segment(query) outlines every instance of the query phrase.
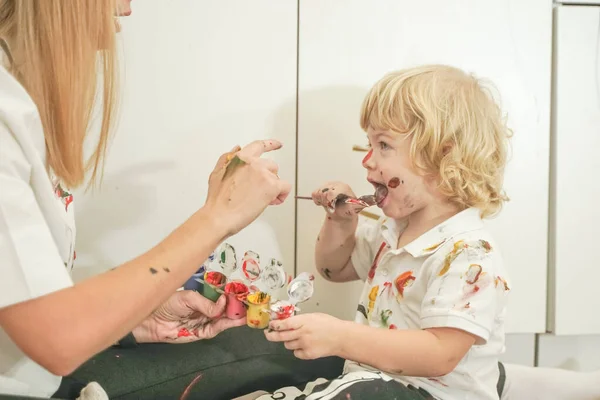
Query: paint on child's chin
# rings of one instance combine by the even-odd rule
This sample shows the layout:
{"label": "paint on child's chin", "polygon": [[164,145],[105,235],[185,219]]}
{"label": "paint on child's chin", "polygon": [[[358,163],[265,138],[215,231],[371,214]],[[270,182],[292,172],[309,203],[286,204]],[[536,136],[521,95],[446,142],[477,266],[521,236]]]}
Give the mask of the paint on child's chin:
{"label": "paint on child's chin", "polygon": [[367,163],[371,157],[373,152],[372,148],[366,155],[363,159],[362,162],[363,165]]}
{"label": "paint on child's chin", "polygon": [[395,177],[391,179],[390,180],[388,183],[388,187],[394,189],[392,188],[397,188],[400,184],[400,179],[396,177]]}

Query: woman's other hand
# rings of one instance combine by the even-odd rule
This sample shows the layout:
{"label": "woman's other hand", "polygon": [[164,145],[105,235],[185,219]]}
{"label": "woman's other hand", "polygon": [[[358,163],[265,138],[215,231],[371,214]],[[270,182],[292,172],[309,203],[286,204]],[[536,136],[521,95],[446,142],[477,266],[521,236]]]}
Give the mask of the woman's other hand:
{"label": "woman's other hand", "polygon": [[195,291],[184,290],[176,292],[164,303],[137,327],[133,329],[133,334],[138,343],[151,342],[184,343],[211,338],[223,331],[230,328],[246,324],[245,318],[234,320],[229,319],[223,316],[227,299],[223,296],[215,303]]}
{"label": "woman's other hand", "polygon": [[229,236],[238,232],[256,219],[268,205],[277,205],[283,203],[291,190],[291,184],[278,178],[278,166],[274,161],[261,158],[261,154],[282,148],[282,144],[276,140],[258,140],[240,149],[239,145],[230,152],[223,154],[219,159],[215,168],[209,177],[209,187],[205,209],[223,225]]}

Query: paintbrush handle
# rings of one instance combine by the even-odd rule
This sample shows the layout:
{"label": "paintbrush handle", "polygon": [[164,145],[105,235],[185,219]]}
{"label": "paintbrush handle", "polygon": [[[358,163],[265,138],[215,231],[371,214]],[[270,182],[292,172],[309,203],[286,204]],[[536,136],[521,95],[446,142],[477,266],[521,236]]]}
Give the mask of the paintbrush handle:
{"label": "paintbrush handle", "polygon": [[308,196],[295,196],[296,199],[311,200],[312,200],[312,197]]}

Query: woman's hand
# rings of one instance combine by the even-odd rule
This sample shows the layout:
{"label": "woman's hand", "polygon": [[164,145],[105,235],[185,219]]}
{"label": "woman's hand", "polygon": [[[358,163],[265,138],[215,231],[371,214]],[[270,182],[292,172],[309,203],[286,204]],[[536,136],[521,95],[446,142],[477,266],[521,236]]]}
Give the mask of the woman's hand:
{"label": "woman's hand", "polygon": [[265,331],[266,338],[270,341],[275,342],[283,342],[286,348],[293,351],[296,357],[302,359],[313,359],[330,356],[338,355],[341,343],[344,337],[344,326],[345,322],[329,315],[318,313],[304,314],[281,320],[272,321],[269,326],[270,329]]}
{"label": "woman's hand", "polygon": [[219,159],[215,168],[210,176],[208,193],[205,207],[223,224],[229,236],[238,232],[256,219],[268,205],[277,205],[283,203],[291,190],[291,185],[287,182],[280,180],[278,176],[278,165],[271,160],[259,158],[263,153],[279,149],[283,145],[277,140],[258,140],[241,149],[237,146],[231,152],[223,154]]}
{"label": "woman's hand", "polygon": [[221,296],[216,303],[204,297],[195,291],[184,290],[175,292],[172,296],[137,327],[132,330],[137,343],[152,342],[183,343],[212,338],[223,331],[230,328],[240,326],[246,323],[245,319],[232,320],[222,316],[225,310],[226,300],[225,296]]}
{"label": "woman's hand", "polygon": [[315,190],[312,194],[312,198],[315,204],[324,207],[331,217],[333,219],[341,221],[356,218],[356,215],[366,207],[365,203],[359,202],[350,186],[342,182],[329,182]]}

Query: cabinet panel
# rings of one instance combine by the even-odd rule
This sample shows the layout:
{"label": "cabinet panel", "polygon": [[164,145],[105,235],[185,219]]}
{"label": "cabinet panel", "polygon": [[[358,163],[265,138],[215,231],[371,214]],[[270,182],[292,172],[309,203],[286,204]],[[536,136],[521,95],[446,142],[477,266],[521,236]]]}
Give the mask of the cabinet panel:
{"label": "cabinet panel", "polygon": [[506,352],[500,357],[500,361],[504,363],[519,364],[519,365],[534,366],[535,348],[535,334],[508,334],[506,337]]}
{"label": "cabinet panel", "polygon": [[600,146],[600,74],[598,53],[600,48],[600,7],[560,7],[556,9],[555,90],[555,118],[553,162],[555,166],[552,195],[555,200],[552,210],[553,224],[550,237],[554,240],[550,291],[551,307],[555,312],[549,324],[554,333],[563,335],[600,333],[600,319],[596,318],[600,303],[600,298],[596,295],[599,279],[597,250],[600,221],[600,210],[598,206],[600,183],[596,177],[600,167],[597,150]]}
{"label": "cabinet panel", "polygon": [[[364,154],[351,151],[353,144],[366,144],[366,137],[358,125],[360,105],[369,87],[388,71],[425,63],[448,63],[494,81],[501,95],[501,102],[514,132],[511,158],[506,175],[506,190],[511,199],[499,217],[488,223],[500,243],[513,284],[508,325],[509,332],[541,332],[545,330],[547,242],[549,130],[552,4],[550,0],[532,0],[524,2],[434,1],[383,0],[375,2],[352,0],[304,0],[300,2],[299,75],[298,193],[308,195],[327,180],[343,180],[352,185],[358,195],[373,192],[360,162]],[[316,230],[315,235],[298,241],[298,270],[314,270],[311,240],[316,240]],[[298,209],[299,232],[306,226],[319,225],[322,215],[300,201]],[[356,303],[356,292],[342,290],[338,297],[319,307],[342,313],[334,303]]]}
{"label": "cabinet panel", "polygon": [[569,336],[541,335],[539,339],[539,366],[544,367],[559,368],[577,371],[596,371],[600,370],[600,335],[585,335]]}

